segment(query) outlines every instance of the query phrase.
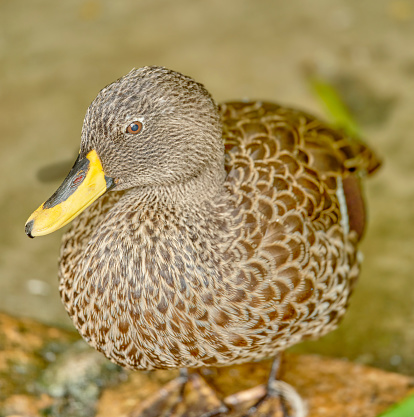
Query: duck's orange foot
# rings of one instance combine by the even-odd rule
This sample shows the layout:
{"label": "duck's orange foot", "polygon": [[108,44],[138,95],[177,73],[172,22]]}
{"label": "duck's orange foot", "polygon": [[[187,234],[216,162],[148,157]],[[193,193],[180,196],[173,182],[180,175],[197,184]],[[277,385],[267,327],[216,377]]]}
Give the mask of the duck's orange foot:
{"label": "duck's orange foot", "polygon": [[268,386],[262,385],[258,386],[251,389],[239,392],[224,399],[224,404],[233,410],[230,415],[233,417],[306,417],[307,413],[305,405],[299,394],[295,391],[293,387],[283,381],[277,380],[269,381]]}
{"label": "duck's orange foot", "polygon": [[226,415],[228,410],[217,396],[215,392],[203,379],[199,374],[195,373],[193,374],[181,375],[168,383],[155,394],[142,403],[129,414],[129,417],[209,417],[222,415]]}

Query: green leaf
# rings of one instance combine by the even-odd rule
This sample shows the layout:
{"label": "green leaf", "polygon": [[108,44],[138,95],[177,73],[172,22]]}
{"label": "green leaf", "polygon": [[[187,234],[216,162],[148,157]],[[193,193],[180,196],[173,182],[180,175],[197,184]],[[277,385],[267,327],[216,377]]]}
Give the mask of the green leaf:
{"label": "green leaf", "polygon": [[344,130],[348,135],[357,137],[360,136],[360,130],[352,116],[333,85],[324,80],[317,75],[311,74],[308,78],[309,83],[313,91],[321,103],[332,122],[335,126]]}
{"label": "green leaf", "polygon": [[379,417],[413,417],[414,415],[414,394],[405,399],[399,403],[393,406],[389,409],[383,413],[378,416]]}

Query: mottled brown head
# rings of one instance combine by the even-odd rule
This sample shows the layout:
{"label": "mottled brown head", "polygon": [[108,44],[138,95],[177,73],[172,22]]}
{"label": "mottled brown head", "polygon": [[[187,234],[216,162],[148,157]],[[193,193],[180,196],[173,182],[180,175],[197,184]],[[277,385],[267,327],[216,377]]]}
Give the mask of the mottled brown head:
{"label": "mottled brown head", "polygon": [[[187,181],[203,172],[208,167],[222,165],[223,155],[223,147],[220,120],[215,103],[205,88],[191,78],[161,67],[144,67],[131,72],[103,89],[89,107],[85,118],[82,132],[81,155],[85,155],[94,148],[102,163],[104,174],[117,180],[117,189],[125,189],[138,186],[163,186]],[[131,126],[139,132],[134,132],[129,125],[136,121],[139,127]]]}
{"label": "mottled brown head", "polygon": [[53,232],[68,223],[108,190],[113,189],[143,188],[142,194],[174,204],[178,201],[206,199],[217,193],[224,180],[224,149],[221,123],[216,104],[203,86],[186,76],[161,67],[145,67],[131,72],[103,89],[89,107],[83,125],[80,154],[68,175],[56,192],[29,217],[25,227],[26,234],[30,237],[40,236]]}

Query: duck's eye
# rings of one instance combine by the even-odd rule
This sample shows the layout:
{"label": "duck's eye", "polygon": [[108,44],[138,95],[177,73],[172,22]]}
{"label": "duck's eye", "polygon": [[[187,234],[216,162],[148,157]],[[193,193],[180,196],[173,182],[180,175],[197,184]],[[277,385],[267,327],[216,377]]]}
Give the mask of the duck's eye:
{"label": "duck's eye", "polygon": [[141,131],[143,126],[141,122],[139,121],[134,121],[127,127],[126,132],[132,134],[137,134]]}

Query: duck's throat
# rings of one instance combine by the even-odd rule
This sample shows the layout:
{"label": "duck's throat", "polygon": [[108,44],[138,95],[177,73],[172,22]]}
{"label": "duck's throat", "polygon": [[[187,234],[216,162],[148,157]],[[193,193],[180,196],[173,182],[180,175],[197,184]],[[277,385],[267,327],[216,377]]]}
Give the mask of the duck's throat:
{"label": "duck's throat", "polygon": [[161,208],[163,206],[171,206],[190,207],[196,205],[200,206],[205,202],[211,202],[220,198],[224,191],[225,170],[222,161],[218,161],[189,177],[169,183],[136,187],[128,190],[128,194],[133,195],[135,199],[135,204],[143,208],[155,205]]}

